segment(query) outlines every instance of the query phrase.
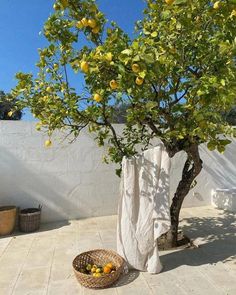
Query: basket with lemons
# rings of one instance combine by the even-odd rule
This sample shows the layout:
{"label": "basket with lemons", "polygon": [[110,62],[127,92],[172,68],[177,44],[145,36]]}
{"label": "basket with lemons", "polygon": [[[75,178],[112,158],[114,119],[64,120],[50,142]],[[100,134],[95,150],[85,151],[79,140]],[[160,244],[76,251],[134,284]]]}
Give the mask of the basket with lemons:
{"label": "basket with lemons", "polygon": [[110,262],[103,266],[92,264],[85,264],[87,265],[83,268],[80,268],[79,271],[84,274],[90,275],[94,277],[100,277],[107,274],[114,273],[116,270],[115,266]]}

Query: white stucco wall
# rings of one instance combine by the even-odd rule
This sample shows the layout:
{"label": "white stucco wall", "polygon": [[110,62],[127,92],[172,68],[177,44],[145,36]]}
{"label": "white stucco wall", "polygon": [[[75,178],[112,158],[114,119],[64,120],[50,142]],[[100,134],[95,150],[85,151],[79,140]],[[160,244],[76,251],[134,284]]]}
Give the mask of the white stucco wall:
{"label": "white stucco wall", "polygon": [[[35,131],[35,123],[25,122],[0,121],[0,205],[17,205],[21,208],[43,205],[42,221],[47,222],[77,218],[115,214],[117,210],[117,206],[119,195],[119,178],[114,174],[115,166],[103,164],[102,159],[105,149],[97,147],[89,133],[83,132],[77,141],[71,145],[58,139],[63,135],[57,136],[52,148],[46,150],[43,145],[47,136],[40,132]],[[205,148],[201,147],[201,154],[204,161],[204,170],[198,178],[198,184],[191,192],[184,203],[185,207],[208,205],[211,201],[211,190],[217,188],[236,187],[236,141],[234,140],[224,155],[214,152],[210,152]],[[179,154],[172,160],[171,179],[171,193],[173,194],[179,179],[183,161],[183,155]]]}

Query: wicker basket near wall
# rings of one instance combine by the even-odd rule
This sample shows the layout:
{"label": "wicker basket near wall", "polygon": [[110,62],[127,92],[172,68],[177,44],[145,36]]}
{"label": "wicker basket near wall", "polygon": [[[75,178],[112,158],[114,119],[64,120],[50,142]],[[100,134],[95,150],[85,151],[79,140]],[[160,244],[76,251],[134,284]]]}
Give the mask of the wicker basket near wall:
{"label": "wicker basket near wall", "polygon": [[15,227],[16,215],[16,211],[17,211],[15,206],[3,206],[5,207],[0,207],[0,236],[8,235],[12,233]]}
{"label": "wicker basket near wall", "polygon": [[29,208],[21,210],[20,209],[19,218],[19,227],[20,231],[25,232],[32,232],[36,231],[40,228],[41,212],[41,208],[39,205],[39,208]]}

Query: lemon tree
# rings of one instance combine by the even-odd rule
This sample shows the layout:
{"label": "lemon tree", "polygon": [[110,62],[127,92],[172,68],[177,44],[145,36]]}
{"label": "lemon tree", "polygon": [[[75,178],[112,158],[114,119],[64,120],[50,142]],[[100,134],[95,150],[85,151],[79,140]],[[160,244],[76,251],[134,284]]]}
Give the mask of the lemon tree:
{"label": "lemon tree", "polygon": [[[37,129],[46,128],[50,137],[54,130],[65,128],[77,138],[83,128],[88,127],[91,132],[95,133],[98,144],[108,146],[105,161],[121,162],[123,156],[134,156],[140,146],[145,150],[155,138],[159,138],[164,144],[171,158],[181,151],[185,152],[186,156],[181,179],[175,193],[171,207],[172,236],[172,244],[176,245],[180,210],[184,199],[193,185],[195,179],[202,169],[202,161],[199,154],[199,144],[206,143],[209,149],[224,152],[226,145],[230,143],[229,136],[234,135],[234,129],[228,125],[221,114],[230,110],[235,101],[236,83],[235,55],[236,51],[236,0],[225,0],[213,2],[206,0],[147,0],[142,20],[137,21],[133,37],[128,36],[115,22],[109,22],[93,0],[57,0],[54,5],[54,12],[45,23],[43,32],[49,43],[48,47],[39,50],[38,73],[37,77],[24,73],[17,73],[18,84],[12,93],[21,99],[21,107],[27,106],[40,121]],[[126,122],[122,133],[118,133],[112,121],[118,106],[126,104]],[[78,77],[83,75],[86,87],[81,91],[72,87],[70,79],[72,74]],[[45,145],[52,145],[50,138]]]}

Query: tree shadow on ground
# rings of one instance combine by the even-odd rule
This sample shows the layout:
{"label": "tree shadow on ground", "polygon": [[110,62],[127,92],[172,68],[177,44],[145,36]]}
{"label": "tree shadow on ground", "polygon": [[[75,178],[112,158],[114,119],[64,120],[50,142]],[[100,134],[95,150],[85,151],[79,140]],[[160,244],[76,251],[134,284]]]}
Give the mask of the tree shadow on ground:
{"label": "tree shadow on ground", "polygon": [[217,262],[221,262],[225,263],[231,261],[236,263],[236,214],[222,211],[216,217],[192,217],[183,219],[184,224],[180,227],[188,237],[200,244],[199,248],[193,249],[187,249],[180,251],[176,251],[162,255],[161,260],[164,265],[164,272],[177,268],[183,265],[196,266],[207,264],[216,264]]}

